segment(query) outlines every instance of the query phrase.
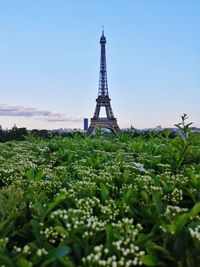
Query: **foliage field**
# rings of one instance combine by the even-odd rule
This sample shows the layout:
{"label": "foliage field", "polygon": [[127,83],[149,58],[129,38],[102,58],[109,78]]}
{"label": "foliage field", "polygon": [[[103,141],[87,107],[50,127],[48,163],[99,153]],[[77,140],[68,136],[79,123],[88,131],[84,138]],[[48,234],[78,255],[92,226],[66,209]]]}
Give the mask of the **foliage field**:
{"label": "foliage field", "polygon": [[82,137],[76,134],[71,138],[56,137],[48,140],[30,137],[25,141],[0,143],[0,266],[11,267],[16,266],[23,267],[36,266],[40,267],[53,266],[88,266],[110,266],[114,267],[123,266],[185,266],[192,267],[200,266],[200,134],[191,134],[188,127],[177,125],[184,131],[171,139],[168,132],[160,134],[151,134],[147,136],[134,136],[130,133],[121,133],[117,136],[109,135],[105,136],[98,132],[94,138]]}

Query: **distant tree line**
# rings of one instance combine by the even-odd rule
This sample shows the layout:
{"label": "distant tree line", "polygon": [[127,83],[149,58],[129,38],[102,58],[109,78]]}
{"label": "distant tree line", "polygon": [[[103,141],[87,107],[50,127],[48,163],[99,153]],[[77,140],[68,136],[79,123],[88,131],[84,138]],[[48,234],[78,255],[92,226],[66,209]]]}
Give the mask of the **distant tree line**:
{"label": "distant tree line", "polygon": [[[15,124],[12,129],[7,130],[3,130],[0,124],[0,142],[5,142],[14,140],[19,141],[27,140],[25,139],[29,136],[36,138],[49,139],[53,137],[58,136],[73,138],[83,138],[87,136],[87,133],[79,132],[80,131],[65,132],[59,133],[61,132],[49,132],[48,130],[44,129],[40,130],[38,129],[28,130],[25,128],[18,128]],[[144,139],[145,140],[151,139],[153,137],[165,137],[172,138],[176,137],[178,132],[173,130],[165,130],[157,131],[149,130],[141,131],[131,127],[131,128],[124,130],[120,133],[121,137],[123,136],[125,139],[126,135],[128,137],[137,138],[139,137]],[[93,138],[100,136],[98,135],[104,136],[108,138],[112,138],[113,134],[108,132],[105,132],[98,130],[95,134],[90,137]],[[200,133],[195,133],[198,134]]]}
{"label": "distant tree line", "polygon": [[3,130],[1,124],[0,126],[0,142],[5,142],[13,140],[17,140],[20,141],[25,140],[25,138],[28,134],[27,130],[25,129],[27,128],[17,128],[15,124],[14,127],[12,129],[8,130]]}
{"label": "distant tree line", "polygon": [[18,128],[15,124],[11,129],[7,130],[3,130],[1,124],[0,126],[0,142],[6,142],[14,140],[19,141],[27,140],[25,139],[29,136],[32,136],[36,138],[49,139],[49,138],[57,136],[70,137],[72,138],[76,136],[80,136],[82,137],[86,134],[77,131],[73,132],[66,132],[62,133],[56,132],[49,132],[48,130],[44,129],[40,130],[38,129],[28,130],[25,128]]}
{"label": "distant tree line", "polygon": [[48,138],[49,136],[48,131],[46,130],[36,130],[38,129],[31,130],[27,130],[27,129],[23,127],[24,128],[17,128],[17,127],[15,124],[12,128],[12,129],[7,130],[3,130],[1,124],[0,127],[0,142],[5,142],[14,140],[18,141],[22,141],[26,139],[28,135],[32,135],[35,137]]}

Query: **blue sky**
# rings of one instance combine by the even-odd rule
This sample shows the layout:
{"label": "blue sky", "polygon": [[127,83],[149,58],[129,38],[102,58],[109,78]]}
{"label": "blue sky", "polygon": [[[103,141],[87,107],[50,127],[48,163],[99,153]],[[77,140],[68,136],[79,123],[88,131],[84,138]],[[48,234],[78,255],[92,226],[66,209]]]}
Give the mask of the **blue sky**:
{"label": "blue sky", "polygon": [[158,125],[165,127],[171,126],[180,121],[180,117],[183,113],[187,113],[194,126],[200,127],[200,38],[200,0],[170,0],[166,1],[156,0],[53,0],[17,0],[0,0],[0,123],[4,128],[12,127],[15,122],[19,127],[23,126],[29,128],[71,128],[83,127],[82,117],[93,117],[98,89],[100,47],[99,42],[102,24],[105,28],[108,78],[109,93],[114,114],[117,118],[120,127],[128,127],[132,125],[137,128],[154,127]]}

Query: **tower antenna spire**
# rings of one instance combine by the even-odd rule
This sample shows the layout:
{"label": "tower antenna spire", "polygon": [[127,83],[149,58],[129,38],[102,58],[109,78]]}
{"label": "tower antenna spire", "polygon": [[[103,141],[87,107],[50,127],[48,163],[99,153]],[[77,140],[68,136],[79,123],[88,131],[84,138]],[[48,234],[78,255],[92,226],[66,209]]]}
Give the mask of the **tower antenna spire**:
{"label": "tower antenna spire", "polygon": [[102,35],[104,35],[104,25],[102,25]]}

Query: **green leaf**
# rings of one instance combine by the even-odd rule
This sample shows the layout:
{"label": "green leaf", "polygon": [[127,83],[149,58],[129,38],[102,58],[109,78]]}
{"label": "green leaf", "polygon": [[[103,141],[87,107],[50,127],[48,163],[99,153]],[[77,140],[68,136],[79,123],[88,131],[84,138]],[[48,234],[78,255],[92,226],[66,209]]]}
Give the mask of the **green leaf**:
{"label": "green leaf", "polygon": [[147,193],[148,192],[143,191],[142,190],[141,195],[143,199],[144,200],[146,201],[144,202],[149,202],[149,197]]}
{"label": "green leaf", "polygon": [[106,246],[111,252],[113,240],[113,229],[111,225],[107,225],[106,228]]}
{"label": "green leaf", "polygon": [[75,254],[75,258],[80,261],[81,261],[82,255],[82,250],[83,250],[81,242],[77,243],[79,242],[74,242],[73,246],[72,246],[74,254]]}
{"label": "green leaf", "polygon": [[173,236],[175,233],[175,229],[176,231],[175,226],[175,224],[166,224],[165,227],[168,233],[172,234]]}
{"label": "green leaf", "polygon": [[109,192],[106,186],[101,182],[100,183],[100,187],[102,200],[105,202],[107,199],[108,201],[109,196]]}
{"label": "green leaf", "polygon": [[158,262],[156,258],[150,255],[145,255],[140,258],[142,262],[145,266],[156,266]]}
{"label": "green leaf", "polygon": [[4,253],[0,252],[0,263],[6,266],[7,267],[14,267],[13,263],[12,262],[9,258],[10,257],[7,257]]}
{"label": "green leaf", "polygon": [[40,234],[40,230],[38,221],[37,221],[33,219],[30,221],[30,223],[32,227],[32,231],[36,239],[39,239],[41,235]]}
{"label": "green leaf", "polygon": [[61,226],[55,226],[54,228],[56,231],[57,232],[61,234],[66,234],[67,232],[67,230]]}
{"label": "green leaf", "polygon": [[28,170],[26,175],[27,175],[28,180],[34,180],[35,176],[35,172],[33,168],[32,168]]}
{"label": "green leaf", "polygon": [[164,210],[164,205],[159,196],[155,195],[157,196],[153,197],[154,205],[155,205],[158,217],[161,217]]}
{"label": "green leaf", "polygon": [[169,254],[169,253],[165,248],[155,244],[153,244],[153,246],[152,244],[150,249],[156,250],[157,251],[161,253],[166,256],[170,255]]}
{"label": "green leaf", "polygon": [[183,214],[178,217],[175,223],[175,228],[176,234],[180,232],[183,228],[187,222],[189,216],[186,212],[186,214]]}
{"label": "green leaf", "polygon": [[59,258],[58,260],[58,264],[54,266],[70,267],[76,267],[73,262],[68,259],[64,258]]}
{"label": "green leaf", "polygon": [[197,214],[198,216],[198,214],[200,211],[200,202],[198,202],[191,210],[189,213],[190,218],[194,218]]}
{"label": "green leaf", "polygon": [[24,258],[20,258],[19,260],[18,258],[17,265],[19,267],[31,267],[32,265],[32,263],[28,261]]}
{"label": "green leaf", "polygon": [[9,235],[10,232],[13,232],[14,225],[14,221],[7,220],[1,223],[0,224],[0,234],[1,236],[5,236],[5,237]]}
{"label": "green leaf", "polygon": [[25,223],[21,228],[20,230],[20,227],[18,231],[17,227],[13,233],[14,237],[15,235],[23,239],[26,239],[31,237],[32,235],[31,231],[30,230],[30,223]]}
{"label": "green leaf", "polygon": [[151,241],[152,235],[153,234],[145,234],[141,233],[141,235],[140,233],[136,242],[137,245],[141,246],[148,242],[150,239]]}
{"label": "green leaf", "polygon": [[133,197],[133,190],[129,188],[125,194],[123,195],[122,202],[127,204],[131,204],[130,203]]}
{"label": "green leaf", "polygon": [[198,266],[198,262],[197,264],[198,259],[195,258],[198,258],[194,256],[194,253],[191,253],[195,250],[191,251],[189,250],[191,249],[187,249],[186,252],[186,260],[187,266]]}
{"label": "green leaf", "polygon": [[185,250],[188,245],[188,241],[190,240],[190,235],[187,231],[186,229],[185,231],[183,231],[178,235],[176,236],[175,243],[173,245],[173,249],[172,249],[176,258],[183,258],[185,254]]}
{"label": "green leaf", "polygon": [[62,246],[64,247],[58,247],[50,251],[50,252],[47,257],[47,258],[43,264],[40,266],[43,267],[49,266],[49,264],[57,260],[58,259],[67,255],[71,252],[71,248],[67,246]]}
{"label": "green leaf", "polygon": [[56,206],[60,203],[66,198],[65,194],[61,194],[57,196],[53,199],[53,200],[51,204],[49,206],[45,214],[45,217],[52,211],[54,210]]}
{"label": "green leaf", "polygon": [[67,246],[62,246],[64,247],[59,247],[54,249],[48,254],[48,258],[54,259],[57,258],[64,256],[70,253],[71,252],[71,248]]}

